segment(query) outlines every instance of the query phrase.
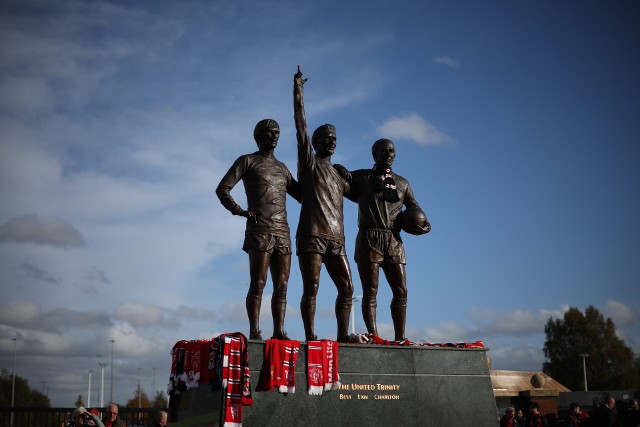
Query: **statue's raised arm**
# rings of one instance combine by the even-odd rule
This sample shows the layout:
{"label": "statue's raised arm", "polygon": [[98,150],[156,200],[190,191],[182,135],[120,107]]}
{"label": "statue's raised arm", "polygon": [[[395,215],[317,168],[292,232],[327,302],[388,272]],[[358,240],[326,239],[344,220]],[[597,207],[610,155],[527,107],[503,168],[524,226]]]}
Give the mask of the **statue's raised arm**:
{"label": "statue's raised arm", "polygon": [[294,118],[296,130],[296,135],[299,147],[303,146],[310,151],[311,149],[304,105],[304,83],[309,79],[303,79],[301,70],[298,64],[298,70],[294,77]]}
{"label": "statue's raised arm", "polygon": [[298,178],[302,191],[300,218],[296,235],[296,248],[303,284],[303,293],[300,306],[307,341],[314,341],[318,339],[314,329],[314,322],[321,267],[324,262],[338,292],[335,305],[337,325],[337,341],[347,342],[349,337],[348,326],[352,302],[353,288],[350,269],[344,247],[343,208],[343,196],[348,190],[348,183],[344,181],[331,163],[331,157],[337,146],[336,130],[334,125],[324,124],[315,130],[310,139],[305,115],[303,86],[305,82],[299,67],[294,77],[294,116],[298,149]]}

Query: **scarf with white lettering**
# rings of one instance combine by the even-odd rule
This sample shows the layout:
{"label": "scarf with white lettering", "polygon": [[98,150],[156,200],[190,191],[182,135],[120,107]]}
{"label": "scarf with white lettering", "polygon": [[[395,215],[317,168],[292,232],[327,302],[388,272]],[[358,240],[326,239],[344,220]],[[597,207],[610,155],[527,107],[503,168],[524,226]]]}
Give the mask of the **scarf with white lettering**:
{"label": "scarf with white lettering", "polygon": [[382,193],[382,198],[384,201],[394,203],[400,201],[397,191],[391,168],[377,168],[374,164],[372,177],[374,193]]}
{"label": "scarf with white lettering", "polygon": [[307,374],[308,394],[313,395],[320,395],[325,391],[329,391],[339,389],[341,384],[338,369],[338,343],[330,340],[322,340],[318,341],[307,341]]}

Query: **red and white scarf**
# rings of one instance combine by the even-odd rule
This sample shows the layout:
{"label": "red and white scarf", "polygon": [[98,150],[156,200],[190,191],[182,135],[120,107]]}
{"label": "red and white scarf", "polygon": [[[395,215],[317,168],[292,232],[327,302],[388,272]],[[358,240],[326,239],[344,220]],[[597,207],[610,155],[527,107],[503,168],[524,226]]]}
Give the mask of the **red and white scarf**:
{"label": "red and white scarf", "polygon": [[295,393],[295,378],[296,374],[295,371],[300,343],[296,340],[284,340],[284,353],[282,369],[282,379],[279,388],[279,393]]}
{"label": "red and white scarf", "polygon": [[288,340],[270,339],[265,342],[264,358],[264,362],[260,380],[260,391],[269,391],[276,389],[281,393],[295,393],[295,370],[300,344],[298,340]]}
{"label": "red and white scarf", "polygon": [[224,427],[242,427],[242,405],[253,405],[250,387],[250,374],[248,364],[248,353],[246,347],[246,338],[243,336],[224,336],[222,372],[222,387],[225,394],[225,408]]}
{"label": "red and white scarf", "polygon": [[338,343],[330,340],[323,340],[319,341],[307,341],[307,372],[308,394],[313,395],[320,395],[325,391],[330,391],[340,388],[340,379],[338,371]]}

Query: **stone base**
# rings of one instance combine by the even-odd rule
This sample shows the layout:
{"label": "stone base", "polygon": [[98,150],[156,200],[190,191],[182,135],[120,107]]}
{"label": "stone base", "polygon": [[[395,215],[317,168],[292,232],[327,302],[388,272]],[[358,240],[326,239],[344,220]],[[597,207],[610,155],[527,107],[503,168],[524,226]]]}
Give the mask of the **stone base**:
{"label": "stone base", "polygon": [[[453,425],[498,426],[498,416],[486,356],[487,349],[471,349],[341,344],[339,348],[339,371],[342,387],[319,396],[308,395],[306,391],[306,343],[301,343],[296,372],[296,392],[284,395],[275,391],[255,392],[263,362],[264,341],[249,340],[249,353],[254,405],[243,407],[243,425],[250,426],[444,426]],[[221,426],[222,392],[214,393],[202,387],[182,394],[178,403],[172,426]]]}

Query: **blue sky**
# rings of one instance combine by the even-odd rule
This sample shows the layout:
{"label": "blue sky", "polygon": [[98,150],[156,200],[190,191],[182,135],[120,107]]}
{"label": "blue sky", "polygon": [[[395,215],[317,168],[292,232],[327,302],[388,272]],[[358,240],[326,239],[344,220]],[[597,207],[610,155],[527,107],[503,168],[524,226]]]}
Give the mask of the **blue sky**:
{"label": "blue sky", "polygon": [[[396,142],[395,171],[407,178],[434,228],[430,235],[405,237],[409,294],[407,334],[414,341],[447,342],[484,340],[494,369],[542,370],[545,322],[572,306],[583,309],[592,304],[617,323],[619,337],[640,354],[640,256],[638,137],[640,130],[640,3],[576,1],[555,2],[231,1],[150,2],[74,1],[4,1],[0,4],[0,320],[0,366],[10,371],[16,337],[17,373],[48,393],[54,406],[71,406],[80,393],[86,400],[89,370],[93,369],[92,405],[98,404],[98,361],[109,362],[114,339],[114,400],[123,403],[132,397],[139,378],[147,394],[164,388],[168,376],[170,347],[178,340],[212,337],[229,331],[249,332],[243,303],[248,285],[248,260],[241,247],[245,223],[223,209],[213,191],[234,158],[256,150],[251,131],[258,120],[271,117],[281,124],[281,136],[276,154],[295,175],[296,161],[291,82],[298,63],[309,80],[304,90],[309,128],[332,122],[337,128],[338,148],[332,160],[353,169],[371,167],[371,143],[382,136]],[[334,285],[323,275],[318,302],[317,331],[322,337],[335,338]],[[298,305],[301,294],[300,273],[293,259],[285,327],[292,338],[304,338]],[[380,282],[378,317],[380,335],[392,339],[388,285]],[[345,202],[346,247],[351,261],[357,225],[355,205]],[[299,209],[291,198],[288,206],[290,227],[296,229]],[[270,311],[262,309],[262,331],[271,333]],[[353,260],[355,295],[363,293]],[[365,332],[357,302],[356,331]],[[232,193],[244,204],[242,185]]]}

